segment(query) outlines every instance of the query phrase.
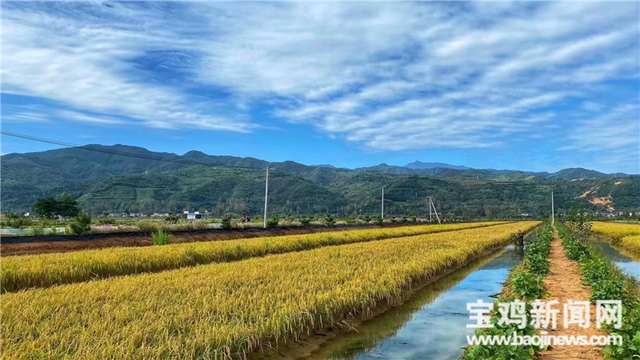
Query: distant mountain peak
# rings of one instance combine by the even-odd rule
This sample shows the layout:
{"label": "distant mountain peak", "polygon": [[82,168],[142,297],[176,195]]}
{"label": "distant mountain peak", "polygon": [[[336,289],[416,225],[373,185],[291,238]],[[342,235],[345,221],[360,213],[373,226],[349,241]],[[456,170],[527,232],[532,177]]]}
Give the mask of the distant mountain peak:
{"label": "distant mountain peak", "polygon": [[411,169],[423,169],[440,168],[444,168],[460,170],[466,170],[471,168],[465,166],[459,165],[453,165],[445,163],[437,162],[422,162],[417,160],[404,166]]}

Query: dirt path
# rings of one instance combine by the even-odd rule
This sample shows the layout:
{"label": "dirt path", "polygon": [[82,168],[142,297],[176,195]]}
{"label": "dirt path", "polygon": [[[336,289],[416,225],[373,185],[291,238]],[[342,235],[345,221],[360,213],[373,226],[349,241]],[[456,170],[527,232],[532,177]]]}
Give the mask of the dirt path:
{"label": "dirt path", "polygon": [[[590,301],[591,289],[581,283],[582,275],[579,270],[577,262],[567,259],[562,248],[562,241],[554,230],[554,239],[551,243],[550,262],[550,273],[544,280],[548,295],[547,301],[556,300],[560,303],[554,307],[561,311],[557,314],[557,329],[549,331],[548,335],[557,335],[575,336],[584,335],[590,337],[594,335],[607,335],[606,331],[597,329],[595,324],[596,310],[595,305],[591,304],[590,313],[591,323],[588,329],[581,328],[576,324],[570,324],[568,329],[564,329],[564,316],[563,307],[568,300],[579,301]],[[555,345],[550,351],[542,352],[541,360],[564,359],[603,359],[601,352],[602,347],[596,346],[578,346],[574,345],[566,346]]]}

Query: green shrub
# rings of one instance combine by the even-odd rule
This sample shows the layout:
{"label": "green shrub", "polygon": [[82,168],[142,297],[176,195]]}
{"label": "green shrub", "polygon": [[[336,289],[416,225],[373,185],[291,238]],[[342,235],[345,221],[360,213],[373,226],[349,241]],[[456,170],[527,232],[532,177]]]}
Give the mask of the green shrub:
{"label": "green shrub", "polygon": [[549,273],[550,263],[546,255],[535,254],[527,257],[527,269],[532,273],[538,275],[545,275]]}
{"label": "green shrub", "polygon": [[636,299],[632,304],[625,304],[623,308],[622,327],[619,329],[613,329],[610,335],[615,336],[622,336],[622,344],[610,345],[606,346],[603,350],[606,360],[622,360],[635,359],[639,358],[640,348],[640,318],[640,300]]}
{"label": "green shrub", "polygon": [[267,220],[267,228],[273,228],[278,226],[280,221],[280,218],[277,216],[273,216]]}
{"label": "green shrub", "polygon": [[380,225],[384,224],[384,218],[383,220],[382,216],[377,216],[375,219],[376,222]]}
{"label": "green shrub", "polygon": [[146,232],[152,232],[156,231],[161,230],[160,224],[158,222],[150,221],[138,221],[137,225],[141,231]]}
{"label": "green shrub", "polygon": [[620,300],[622,297],[622,291],[624,283],[625,282],[621,279],[617,280],[603,280],[592,285],[592,293],[590,299],[595,304],[597,300]]}
{"label": "green shrub", "polygon": [[231,217],[230,215],[225,215],[227,216],[223,216],[221,220],[221,224],[222,228],[226,230],[230,230],[232,228]]}
{"label": "green shrub", "polygon": [[81,212],[75,217],[70,219],[69,226],[73,234],[80,235],[84,234],[90,230],[91,220],[90,216]]}
{"label": "green shrub", "polygon": [[526,269],[533,274],[538,275],[544,275],[548,274],[550,266],[549,260],[547,259],[551,248],[551,241],[553,238],[553,233],[550,227],[545,226],[538,233],[537,239],[533,241],[526,247],[525,264]]}
{"label": "green shrub", "polygon": [[327,214],[324,219],[326,226],[333,226],[335,224],[335,220],[332,215],[328,214]]}
{"label": "green shrub", "polygon": [[298,220],[301,224],[303,226],[309,226],[312,220],[311,217],[310,217],[306,215],[302,215]]}
{"label": "green shrub", "polygon": [[610,262],[603,258],[598,258],[592,259],[587,257],[583,257],[580,263],[580,268],[583,273],[583,278],[587,283],[593,284],[605,280],[612,278],[612,272],[613,270]]}
{"label": "green shrub", "polygon": [[165,245],[169,244],[171,236],[171,234],[170,233],[159,230],[159,231],[152,233],[152,239],[155,245]]}
{"label": "green shrub", "polygon": [[29,218],[13,214],[12,215],[11,213],[12,217],[2,221],[3,227],[8,228],[22,229],[31,226],[34,222]]}
{"label": "green shrub", "polygon": [[115,225],[116,223],[115,219],[109,218],[103,218],[101,219],[100,219],[96,222],[100,225]]}
{"label": "green shrub", "polygon": [[179,222],[180,218],[178,215],[170,215],[166,217],[165,216],[164,220],[166,223],[171,224],[176,224]]}
{"label": "green shrub", "polygon": [[34,236],[38,236],[45,235],[45,231],[43,227],[34,227],[29,230],[29,235]]}
{"label": "green shrub", "polygon": [[511,279],[512,286],[513,286],[516,293],[522,297],[526,298],[531,299],[541,298],[544,291],[543,276],[534,274],[530,272],[525,270],[526,271],[521,271],[514,274]]}

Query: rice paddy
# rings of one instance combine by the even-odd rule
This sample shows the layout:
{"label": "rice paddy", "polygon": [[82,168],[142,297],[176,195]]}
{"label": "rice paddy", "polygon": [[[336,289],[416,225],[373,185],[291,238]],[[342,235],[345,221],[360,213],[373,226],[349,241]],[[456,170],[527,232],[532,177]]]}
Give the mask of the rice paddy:
{"label": "rice paddy", "polygon": [[593,231],[598,234],[604,235],[614,240],[612,241],[620,244],[625,248],[632,251],[640,253],[640,224],[621,223],[601,222],[593,222]]}
{"label": "rice paddy", "polygon": [[640,224],[623,223],[601,222],[593,222],[593,226],[592,229],[594,232],[608,236],[616,240],[619,240],[627,236],[640,235]]}
{"label": "rice paddy", "polygon": [[233,261],[255,257],[306,250],[327,246],[379,240],[393,238],[488,226],[501,224],[506,222],[480,222],[474,223],[410,226],[340,231],[311,234],[209,242],[172,244],[160,247],[118,248],[79,251],[61,254],[45,254],[3,258],[0,264],[2,291],[14,291],[34,287],[46,287],[58,284],[80,282],[94,279],[167,270],[202,264]]}
{"label": "rice paddy", "polygon": [[341,245],[225,263],[209,264],[157,273],[118,277],[96,281],[2,294],[2,349],[4,358],[160,359],[195,358],[204,359],[241,357],[266,345],[295,338],[314,329],[325,328],[357,313],[366,313],[382,301],[391,301],[401,296],[412,284],[429,278],[450,267],[460,265],[490,248],[506,244],[512,234],[520,229],[526,231],[540,223],[529,221],[455,231]]}
{"label": "rice paddy", "polygon": [[640,236],[628,236],[621,239],[621,241],[622,245],[626,248],[637,253],[640,253]]}

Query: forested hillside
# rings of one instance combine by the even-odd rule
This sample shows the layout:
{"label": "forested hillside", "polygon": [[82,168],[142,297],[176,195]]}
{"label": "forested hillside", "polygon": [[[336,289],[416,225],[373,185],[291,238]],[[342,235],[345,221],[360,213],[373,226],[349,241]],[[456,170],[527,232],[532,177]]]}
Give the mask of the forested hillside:
{"label": "forested hillside", "polygon": [[264,204],[264,168],[270,166],[270,210],[280,214],[301,214],[374,215],[379,212],[381,187],[385,187],[387,213],[402,215],[428,213],[427,196],[435,197],[438,209],[444,214],[469,217],[512,217],[524,213],[534,216],[547,215],[550,210],[550,194],[554,191],[558,212],[563,213],[574,200],[594,209],[623,211],[640,209],[640,176],[626,176],[618,178],[586,169],[566,169],[554,174],[515,171],[439,168],[413,169],[406,167],[384,165],[354,170],[336,168],[328,166],[309,166],[293,162],[270,163],[259,159],[208,155],[195,150],[182,155],[152,152],[145,149],[120,145],[111,147],[91,145],[92,151],[70,148],[37,153],[6,155],[2,157],[2,212],[29,211],[36,198],[66,192],[77,198],[84,211],[95,214],[106,212],[140,212],[147,213],[205,209],[220,215],[224,213],[245,213],[259,214]]}

